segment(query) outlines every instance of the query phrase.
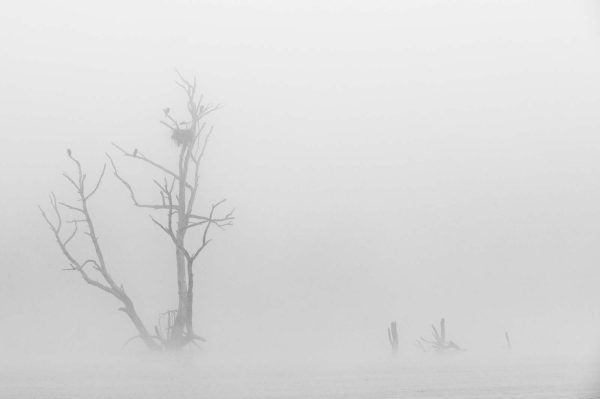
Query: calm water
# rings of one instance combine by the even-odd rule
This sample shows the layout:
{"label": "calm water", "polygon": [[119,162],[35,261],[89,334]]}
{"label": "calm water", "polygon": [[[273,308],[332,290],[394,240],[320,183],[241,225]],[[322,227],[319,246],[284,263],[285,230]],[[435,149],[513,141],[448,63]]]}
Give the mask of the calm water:
{"label": "calm water", "polygon": [[367,364],[345,365],[282,366],[248,365],[232,367],[184,362],[98,363],[94,365],[82,363],[65,365],[55,361],[33,366],[3,366],[0,376],[0,398],[34,398],[38,399],[55,398],[124,398],[139,399],[232,398],[495,398],[600,398],[600,385],[596,385],[598,364],[574,361],[520,361],[512,359],[478,362],[457,358],[447,359],[430,359],[417,363],[394,361],[371,362]]}

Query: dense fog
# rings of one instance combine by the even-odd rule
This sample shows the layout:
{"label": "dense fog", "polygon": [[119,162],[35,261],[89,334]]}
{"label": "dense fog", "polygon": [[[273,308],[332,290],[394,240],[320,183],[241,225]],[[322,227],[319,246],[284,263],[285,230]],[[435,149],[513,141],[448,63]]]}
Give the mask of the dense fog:
{"label": "dense fog", "polygon": [[[108,151],[143,196],[155,195],[152,179],[162,177],[151,169],[119,155],[110,142],[141,152],[171,166],[177,163],[177,148],[160,122],[165,106],[182,117],[186,106],[174,69],[197,80],[206,102],[223,106],[206,119],[214,128],[201,173],[200,210],[223,198],[236,210],[235,225],[216,234],[196,267],[195,329],[208,340],[198,355],[218,360],[315,359],[375,359],[390,355],[386,329],[391,320],[398,321],[401,357],[416,357],[415,339],[430,335],[430,324],[446,318],[448,333],[471,357],[505,353],[504,332],[510,332],[514,354],[597,357],[600,347],[600,135],[600,10],[594,1],[267,1],[162,1],[90,3],[64,0],[13,3],[0,18],[2,49],[0,57],[0,139],[3,194],[0,198],[2,277],[0,283],[0,350],[6,363],[32,359],[144,352],[139,342],[120,348],[135,332],[114,299],[85,284],[76,273],[61,271],[67,265],[36,206],[47,207],[51,190],[62,200],[74,200],[74,193],[61,174],[74,171],[65,149],[71,148],[93,178],[99,174]],[[152,326],[160,313],[177,306],[172,244],[142,209],[133,208],[128,192],[109,171],[90,207],[111,271],[128,290],[146,324]],[[85,252],[83,240],[75,246]]]}

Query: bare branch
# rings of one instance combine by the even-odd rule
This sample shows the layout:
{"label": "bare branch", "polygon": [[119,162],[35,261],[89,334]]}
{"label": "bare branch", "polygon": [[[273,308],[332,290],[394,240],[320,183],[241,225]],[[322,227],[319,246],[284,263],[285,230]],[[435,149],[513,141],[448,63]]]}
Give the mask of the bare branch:
{"label": "bare branch", "polygon": [[203,225],[209,222],[208,218],[207,220],[203,220],[199,222],[191,223],[186,226],[185,229],[191,229],[191,228]]}
{"label": "bare branch", "polygon": [[179,244],[177,238],[172,229],[166,227],[159,222],[154,217],[150,216],[151,220],[162,230],[169,236],[176,247],[178,249],[182,252],[187,260],[190,261],[191,257],[188,252],[186,248]]}
{"label": "bare branch", "polygon": [[[199,226],[209,224],[213,224],[220,228],[232,225],[234,219],[233,214],[235,209],[230,210],[225,216],[218,218],[213,217],[216,208],[226,201],[226,198],[216,203],[211,206],[211,211],[208,217],[194,214],[190,214],[188,217],[193,220],[198,220],[197,222],[191,223],[187,225],[186,229],[190,229]],[[205,233],[209,232],[206,228]]]}
{"label": "bare branch", "polygon": [[99,282],[89,277],[85,271],[81,268],[78,269],[78,270],[83,278],[87,283],[100,289],[118,298],[120,297],[110,288],[110,287]]}
{"label": "bare branch", "polygon": [[101,267],[98,263],[98,262],[92,259],[89,259],[87,260],[81,264],[80,268],[83,269],[86,265],[91,263],[92,264],[94,265],[94,269],[99,270],[97,271],[102,271],[101,268]]}
{"label": "bare branch", "polygon": [[76,230],[67,240],[63,241],[60,236],[60,232],[62,224],[62,219],[56,203],[56,198],[52,193],[51,198],[51,206],[55,209],[58,219],[57,225],[53,225],[41,207],[40,208],[41,213],[53,232],[58,245],[62,252],[69,262],[72,268],[66,270],[74,270],[78,271],[87,283],[114,295],[110,287],[90,278],[82,267],[91,262],[96,263],[95,261],[90,260],[83,263],[84,264],[79,263],[67,248],[66,246],[71,239],[75,236]]}
{"label": "bare branch", "polygon": [[192,223],[186,227],[189,228],[200,225],[205,225],[202,238],[202,242],[201,246],[197,249],[191,257],[191,263],[193,263],[198,256],[206,247],[211,241],[211,239],[208,239],[208,234],[211,224],[214,224],[221,228],[228,225],[232,225],[233,215],[232,217],[233,211],[232,209],[224,218],[218,219],[213,218],[214,212],[220,205],[226,201],[226,198],[212,205],[210,213],[208,217],[204,217],[193,215],[195,219],[200,219],[200,222]]}
{"label": "bare branch", "polygon": [[178,127],[178,123],[176,126],[172,126],[166,122],[164,121],[160,121],[160,123],[164,125],[170,129],[171,130],[176,130]]}
{"label": "bare branch", "polygon": [[[178,179],[180,178],[176,173],[148,158],[140,153],[135,151],[131,153],[128,152],[116,144],[112,143],[114,147],[121,151],[122,155],[143,161],[157,168],[165,173],[169,174],[169,175]],[[184,182],[187,188],[191,189],[192,187],[188,182]]]}
{"label": "bare branch", "polygon": [[126,187],[130,194],[130,196],[135,206],[142,208],[157,209],[171,209],[171,207],[163,204],[158,204],[154,205],[148,204],[142,204],[138,202],[134,191],[130,184],[123,178],[119,174],[115,164],[112,158],[109,154],[105,154],[109,159],[112,166],[115,177]]}
{"label": "bare branch", "polygon": [[202,245],[196,250],[194,254],[191,258],[191,263],[193,263],[198,256],[206,247],[212,240],[209,239],[209,240],[204,239]]}
{"label": "bare branch", "polygon": [[168,228],[164,226],[152,216],[150,216],[151,220],[166,233],[170,236],[172,236],[172,231],[168,229]]}
{"label": "bare branch", "polygon": [[85,197],[86,200],[93,196],[98,189],[101,183],[105,173],[106,169],[106,164],[104,164],[102,171],[98,180],[96,184],[94,189],[86,196]]}
{"label": "bare branch", "polygon": [[70,236],[65,240],[63,245],[66,247],[68,244],[73,238],[76,234],[78,230],[78,225],[79,224],[75,223],[74,230]]}
{"label": "bare branch", "polygon": [[59,204],[69,209],[83,213],[85,213],[83,209],[81,208],[76,207],[63,202],[59,202]]}
{"label": "bare branch", "polygon": [[75,188],[79,193],[80,189],[80,185],[74,181],[74,179],[70,177],[67,173],[63,173],[63,175]]}

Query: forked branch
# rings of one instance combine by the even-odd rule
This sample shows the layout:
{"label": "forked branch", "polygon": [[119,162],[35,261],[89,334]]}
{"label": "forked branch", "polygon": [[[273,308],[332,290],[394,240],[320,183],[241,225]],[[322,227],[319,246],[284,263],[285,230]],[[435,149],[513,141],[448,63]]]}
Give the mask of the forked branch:
{"label": "forked branch", "polygon": [[[111,144],[120,151],[124,156],[140,160],[146,163],[151,165],[169,175],[177,179],[181,178],[174,172],[152,160],[143,155],[141,152],[136,149],[131,152],[126,151],[126,150],[114,143]],[[192,189],[192,186],[188,182],[184,182],[187,188]]]}
{"label": "forked branch", "polygon": [[[138,315],[132,301],[126,293],[122,285],[118,285],[112,277],[106,265],[97,234],[96,234],[93,221],[88,209],[88,201],[96,193],[102,182],[106,168],[105,164],[97,182],[91,190],[87,191],[85,187],[86,175],[82,169],[81,163],[73,156],[72,152],[68,149],[68,156],[75,163],[78,177],[74,178],[65,173],[64,176],[75,189],[77,193],[77,200],[81,203],[80,207],[57,201],[56,197],[53,192],[50,197],[50,205],[55,215],[54,223],[43,209],[39,207],[41,213],[53,234],[61,251],[70,265],[66,270],[78,271],[85,282],[109,294],[117,299],[124,305],[121,309],[127,314],[137,329],[140,336],[150,349],[159,349],[159,347],[150,336]],[[75,238],[79,231],[78,224],[84,224],[88,229],[83,233],[90,238],[93,249],[94,257],[81,261],[68,249],[68,244]],[[77,212],[82,215],[80,219],[71,220],[68,222],[74,224],[74,230],[64,239],[62,232],[64,224],[59,205]],[[86,268],[89,264],[97,274],[97,278],[91,277]]]}

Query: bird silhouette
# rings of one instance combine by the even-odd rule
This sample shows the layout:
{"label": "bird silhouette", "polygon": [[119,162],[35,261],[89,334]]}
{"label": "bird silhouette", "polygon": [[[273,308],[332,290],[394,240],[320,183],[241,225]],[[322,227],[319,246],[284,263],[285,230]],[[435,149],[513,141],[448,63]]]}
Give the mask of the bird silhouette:
{"label": "bird silhouette", "polygon": [[170,108],[168,107],[166,108],[164,108],[163,111],[166,116],[168,116],[170,112]]}
{"label": "bird silhouette", "polygon": [[72,152],[70,148],[68,148],[67,151],[68,156],[71,157],[72,156]]}
{"label": "bird silhouette", "polygon": [[138,153],[138,149],[136,148],[135,147],[133,154],[134,157],[136,157]]}

